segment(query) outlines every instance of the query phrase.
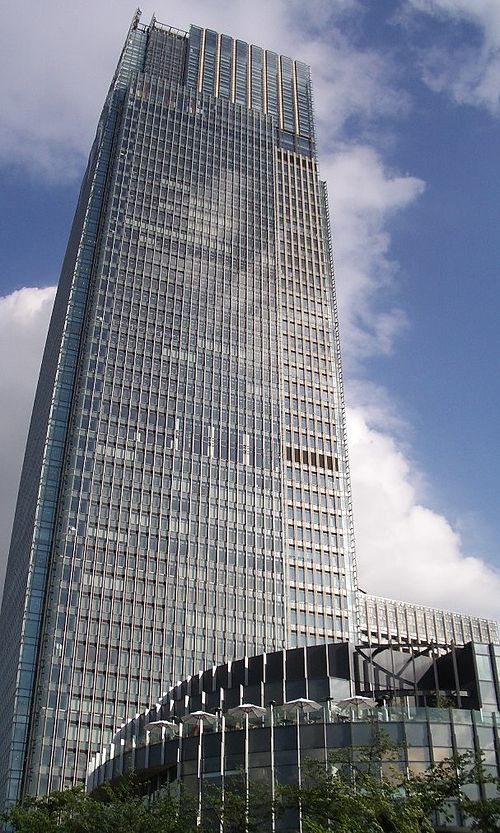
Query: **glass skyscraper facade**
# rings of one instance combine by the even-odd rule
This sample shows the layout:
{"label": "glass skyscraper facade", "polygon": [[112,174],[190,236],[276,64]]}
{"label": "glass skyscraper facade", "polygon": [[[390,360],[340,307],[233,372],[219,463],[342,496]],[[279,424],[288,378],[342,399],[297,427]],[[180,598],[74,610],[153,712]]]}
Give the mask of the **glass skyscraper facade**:
{"label": "glass skyscraper facade", "polygon": [[304,64],[197,26],[187,33],[134,18],[99,123],[68,244],[40,375],[20,486],[1,615],[0,676],[0,801],[12,801],[25,793],[42,793],[83,781],[88,761],[123,721],[146,708],[177,680],[229,659],[328,640],[357,640],[356,582],[340,362],[326,193],[317,166],[309,70]]}

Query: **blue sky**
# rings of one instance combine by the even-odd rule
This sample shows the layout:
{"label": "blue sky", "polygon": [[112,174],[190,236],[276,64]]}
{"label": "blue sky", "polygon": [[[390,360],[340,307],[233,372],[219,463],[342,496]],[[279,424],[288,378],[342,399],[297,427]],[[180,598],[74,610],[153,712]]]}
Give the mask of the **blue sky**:
{"label": "blue sky", "polygon": [[[178,0],[154,5],[159,20],[184,29],[194,21],[306,60],[312,68],[320,146],[320,167],[329,185],[343,351],[360,584],[375,592],[500,618],[500,541],[498,411],[500,407],[498,312],[500,267],[498,154],[500,117],[500,3],[496,0],[317,0],[305,4],[289,0],[257,0],[250,5],[238,0]],[[0,143],[1,186],[0,269],[0,391],[4,406],[0,421],[0,562],[4,559],[30,404],[54,286],[57,279],[80,180],[96,122],[133,10],[119,0],[38,4],[27,0],[22,30],[14,14],[3,23]],[[143,19],[148,21],[153,9],[145,5]]]}

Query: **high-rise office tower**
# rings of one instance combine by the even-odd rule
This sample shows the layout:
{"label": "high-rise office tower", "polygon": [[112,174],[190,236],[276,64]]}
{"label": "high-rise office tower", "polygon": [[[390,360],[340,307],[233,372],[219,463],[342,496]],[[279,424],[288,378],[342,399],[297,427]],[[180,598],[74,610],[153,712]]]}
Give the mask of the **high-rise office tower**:
{"label": "high-rise office tower", "polygon": [[57,294],[33,412],[14,525],[1,617],[0,700],[0,796],[10,802],[25,792],[42,793],[83,779],[88,759],[123,721],[150,704],[177,679],[223,660],[321,640],[356,638],[356,587],[338,339],[325,188],[318,176],[309,71],[303,64],[210,30],[192,27],[189,34],[135,18],[105,104],[83,182]]}

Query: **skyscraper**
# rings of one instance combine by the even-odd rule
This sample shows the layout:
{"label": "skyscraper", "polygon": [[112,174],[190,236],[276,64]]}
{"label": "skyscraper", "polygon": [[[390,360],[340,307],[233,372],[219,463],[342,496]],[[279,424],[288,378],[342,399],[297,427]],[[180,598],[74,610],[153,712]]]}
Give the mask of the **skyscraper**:
{"label": "skyscraper", "polygon": [[0,798],[12,801],[25,792],[42,793],[83,780],[88,760],[123,720],[146,707],[176,680],[229,658],[325,640],[357,638],[356,585],[337,322],[333,285],[326,190],[318,175],[309,71],[304,64],[217,33],[192,26],[189,34],[153,22],[147,27],[134,17],[97,129],[68,244],[37,390],[18,499],[1,616],[1,645]]}

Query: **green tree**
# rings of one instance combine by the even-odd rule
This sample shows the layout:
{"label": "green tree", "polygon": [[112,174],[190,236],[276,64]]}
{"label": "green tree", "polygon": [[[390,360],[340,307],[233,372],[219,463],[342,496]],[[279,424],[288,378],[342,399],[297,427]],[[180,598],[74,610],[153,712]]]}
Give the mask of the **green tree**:
{"label": "green tree", "polygon": [[224,792],[218,787],[204,787],[202,833],[262,833],[271,829],[272,807],[272,797],[270,787],[265,783],[250,781],[248,785],[248,794],[244,773],[232,777],[225,787]]}
{"label": "green tree", "polygon": [[[221,833],[263,833],[270,830],[272,814],[287,813],[289,819],[301,812],[303,821],[303,833],[434,833],[434,819],[439,819],[441,831],[452,818],[451,805],[458,804],[473,833],[500,833],[500,781],[486,771],[482,761],[469,754],[442,761],[421,774],[406,774],[397,766],[402,750],[381,734],[375,734],[369,747],[351,748],[335,755],[326,767],[323,761],[311,760],[303,767],[302,784],[279,787],[277,804],[273,807],[270,788],[259,783],[246,782],[243,776],[231,779],[222,793],[219,787],[204,787],[201,826],[197,826],[198,798],[184,791],[159,795],[150,803],[142,797],[138,783],[130,778],[116,787],[102,787],[98,796],[89,796],[81,788],[57,792],[40,799],[28,798],[10,810],[4,817],[15,833]],[[490,797],[472,800],[463,788],[471,784],[481,784]]]}
{"label": "green tree", "polygon": [[185,833],[197,832],[194,799],[190,796],[182,795],[181,800],[167,794],[148,804],[138,794],[134,782],[127,782],[116,788],[104,790],[98,799],[88,795],[80,788],[56,792],[41,798],[28,798],[11,809],[4,817],[16,833],[119,833]]}
{"label": "green tree", "polygon": [[322,762],[312,761],[306,764],[303,785],[299,788],[294,786],[284,789],[284,806],[302,810],[304,833],[432,833],[433,828],[427,819],[419,802],[401,792],[394,780],[374,773],[369,768],[344,766],[339,769],[334,765],[327,770]]}
{"label": "green tree", "polygon": [[[324,762],[314,760],[306,763],[301,786],[288,786],[281,789],[281,800],[284,809],[290,808],[302,813],[304,833],[432,833],[435,829],[433,820],[438,819],[444,827],[453,820],[452,805],[460,806],[462,814],[476,833],[500,833],[500,779],[486,775],[482,762],[470,754],[448,759],[431,767],[424,773],[417,775],[402,773],[396,764],[401,749],[381,734],[375,734],[371,746],[349,749],[337,754],[326,768]],[[495,796],[476,800],[468,799],[463,790],[463,786],[478,783],[489,784]]]}
{"label": "green tree", "polygon": [[474,801],[464,800],[462,808],[465,816],[468,817],[470,824],[472,830],[478,833],[498,833],[500,830],[500,797],[494,797],[486,799]]}
{"label": "green tree", "polygon": [[[477,833],[498,833],[500,829],[500,778],[487,772],[482,759],[470,753],[452,757],[436,764],[420,775],[411,777],[404,784],[407,795],[419,801],[428,818],[438,811],[445,823],[450,821],[449,807],[451,802],[458,804],[469,828]],[[469,785],[481,785],[483,791],[488,790],[488,796],[477,799],[470,798],[466,789]]]}

